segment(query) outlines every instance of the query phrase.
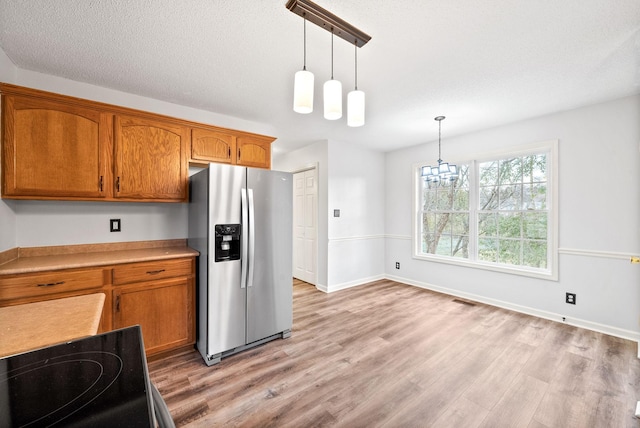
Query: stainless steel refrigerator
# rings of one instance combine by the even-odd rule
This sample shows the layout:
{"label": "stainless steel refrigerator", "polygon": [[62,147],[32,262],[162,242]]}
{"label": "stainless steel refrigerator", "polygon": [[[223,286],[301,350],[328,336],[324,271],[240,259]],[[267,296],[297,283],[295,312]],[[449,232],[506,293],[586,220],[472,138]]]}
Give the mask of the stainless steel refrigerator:
{"label": "stainless steel refrigerator", "polygon": [[292,315],[292,173],[211,163],[208,168],[190,176],[189,231],[188,245],[200,252],[197,265],[197,348],[208,365],[217,364],[221,358],[277,338],[285,338],[291,335]]}

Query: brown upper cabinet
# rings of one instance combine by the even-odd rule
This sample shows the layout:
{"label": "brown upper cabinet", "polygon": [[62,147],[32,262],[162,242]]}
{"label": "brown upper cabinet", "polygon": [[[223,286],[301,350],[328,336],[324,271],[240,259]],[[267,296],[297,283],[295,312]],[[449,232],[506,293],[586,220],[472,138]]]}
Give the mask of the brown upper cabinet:
{"label": "brown upper cabinet", "polygon": [[193,129],[191,141],[191,157],[192,163],[201,163],[197,161],[201,161],[204,163],[213,162],[235,164],[236,160],[235,154],[236,152],[236,136],[231,134],[215,130]]}
{"label": "brown upper cabinet", "polygon": [[164,121],[139,118],[132,116],[115,115],[115,131],[114,168],[115,181],[114,198],[178,201],[187,199],[187,189],[185,185],[188,181],[188,165],[186,151],[189,138],[189,128]]}
{"label": "brown upper cabinet", "polygon": [[107,188],[111,179],[109,161],[111,116],[98,110],[59,103],[36,98],[13,96],[5,96],[2,103],[3,145],[3,197],[40,197],[45,198],[102,199],[108,196]]}
{"label": "brown upper cabinet", "polygon": [[210,162],[226,163],[270,169],[271,161],[270,145],[276,138],[202,124],[117,106],[6,84],[0,83],[2,98],[2,198],[31,199],[181,202],[188,201],[188,165],[205,166]]}
{"label": "brown upper cabinet", "polygon": [[271,155],[270,149],[272,140],[267,138],[252,136],[241,136],[237,138],[237,164],[250,167],[257,167],[270,169]]}
{"label": "brown upper cabinet", "polygon": [[193,129],[191,143],[191,164],[198,166],[203,166],[210,162],[225,163],[237,165],[270,169],[271,165],[271,144],[275,138],[260,135],[221,129]]}

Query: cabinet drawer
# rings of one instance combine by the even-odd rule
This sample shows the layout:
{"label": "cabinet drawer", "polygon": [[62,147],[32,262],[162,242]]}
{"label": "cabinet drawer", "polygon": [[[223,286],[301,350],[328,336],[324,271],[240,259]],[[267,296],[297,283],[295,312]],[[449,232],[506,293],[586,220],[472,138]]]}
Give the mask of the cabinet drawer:
{"label": "cabinet drawer", "polygon": [[192,275],[192,261],[189,257],[185,259],[176,259],[137,263],[115,266],[113,269],[113,284],[115,285],[168,278],[180,276],[188,276]]}
{"label": "cabinet drawer", "polygon": [[85,270],[67,270],[53,271],[7,277],[0,277],[0,301],[4,301],[45,295],[80,290],[95,288],[101,288],[104,284],[104,269],[87,269]]}

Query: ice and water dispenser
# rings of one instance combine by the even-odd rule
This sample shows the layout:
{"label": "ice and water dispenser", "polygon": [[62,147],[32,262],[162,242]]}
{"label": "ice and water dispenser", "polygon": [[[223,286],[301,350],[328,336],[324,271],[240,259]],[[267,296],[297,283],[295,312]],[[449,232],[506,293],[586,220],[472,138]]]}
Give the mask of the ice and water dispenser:
{"label": "ice and water dispenser", "polygon": [[240,259],[240,254],[241,224],[219,224],[215,226],[215,262],[227,261]]}

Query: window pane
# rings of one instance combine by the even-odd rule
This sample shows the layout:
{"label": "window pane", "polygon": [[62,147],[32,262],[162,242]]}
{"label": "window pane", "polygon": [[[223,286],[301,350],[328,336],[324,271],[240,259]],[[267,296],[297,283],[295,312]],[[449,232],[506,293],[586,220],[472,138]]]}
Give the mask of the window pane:
{"label": "window pane", "polygon": [[493,186],[497,185],[498,181],[498,161],[487,162],[479,163],[479,176],[480,180],[479,185],[482,186]]}
{"label": "window pane", "polygon": [[521,213],[498,213],[498,236],[501,238],[521,238]]}
{"label": "window pane", "polygon": [[526,240],[523,243],[523,265],[532,267],[541,268],[547,268],[547,240],[534,241],[530,241]]}
{"label": "window pane", "polygon": [[452,244],[453,242],[452,251],[452,256],[460,258],[468,258],[469,256],[468,251],[468,247],[469,239],[468,235],[452,235]]}
{"label": "window pane", "polygon": [[531,177],[530,182],[546,182],[547,180],[546,174],[547,158],[546,154],[540,154],[532,156],[532,162],[533,162],[530,175]]}
{"label": "window pane", "polygon": [[451,210],[453,201],[452,193],[452,189],[448,186],[444,187],[437,188],[437,203],[436,210]]}
{"label": "window pane", "polygon": [[497,222],[495,213],[490,213],[488,214],[482,213],[477,217],[479,218],[478,225],[478,235],[480,236],[497,237]]}
{"label": "window pane", "polygon": [[500,239],[498,244],[499,246],[499,253],[498,262],[501,263],[516,265],[521,265],[521,240],[516,240]]}
{"label": "window pane", "polygon": [[547,212],[524,212],[523,215],[523,237],[531,239],[547,239]]}
{"label": "window pane", "polygon": [[517,209],[519,210],[522,205],[521,185],[501,185],[499,192],[499,209],[504,210],[512,210]]}
{"label": "window pane", "polygon": [[436,223],[435,214],[431,213],[424,213],[423,216],[423,221],[422,225],[423,229],[423,233],[434,233]]}
{"label": "window pane", "polygon": [[492,210],[498,208],[498,189],[496,185],[492,187],[481,187],[479,193],[479,206],[480,210]]}
{"label": "window pane", "polygon": [[454,191],[453,210],[462,210],[467,211],[469,208],[469,194],[468,189],[457,189]]}
{"label": "window pane", "polygon": [[499,182],[501,185],[512,184],[517,184],[522,182],[522,167],[521,158],[512,158],[514,159],[501,160],[499,163],[500,172],[499,170]]}
{"label": "window pane", "polygon": [[447,234],[443,234],[439,239],[437,245],[436,253],[434,253],[438,255],[449,256],[451,255],[451,235]]}
{"label": "window pane", "polygon": [[435,233],[451,233],[450,213],[440,213],[435,216],[436,221],[435,226]]}
{"label": "window pane", "polygon": [[452,234],[463,235],[469,235],[469,215],[466,213],[456,213],[451,215],[450,220],[452,225],[451,232]]}
{"label": "window pane", "polygon": [[497,262],[498,240],[493,238],[478,238],[478,256],[479,260],[484,261],[493,262]]}
{"label": "window pane", "polygon": [[425,253],[429,253],[433,254],[435,251],[435,246],[436,242],[435,235],[433,234],[424,234],[423,236],[422,247],[422,252]]}
{"label": "window pane", "polygon": [[458,189],[469,189],[469,165],[458,165],[458,173],[459,175],[457,179],[454,183],[454,187]]}
{"label": "window pane", "polygon": [[426,211],[430,211],[435,209],[436,207],[436,194],[435,190],[434,190],[426,188],[423,191],[423,210]]}
{"label": "window pane", "polygon": [[529,210],[542,210],[546,209],[546,193],[547,189],[545,183],[535,183],[533,184],[525,184],[523,187],[523,200],[522,209]]}

